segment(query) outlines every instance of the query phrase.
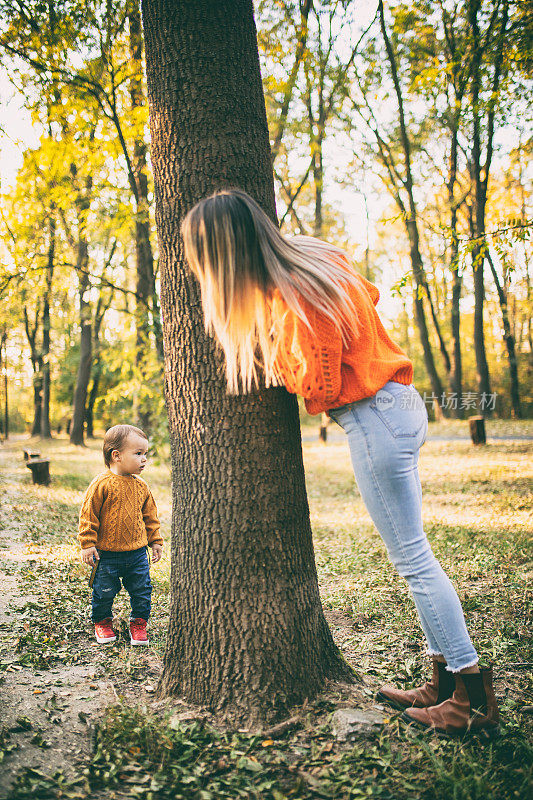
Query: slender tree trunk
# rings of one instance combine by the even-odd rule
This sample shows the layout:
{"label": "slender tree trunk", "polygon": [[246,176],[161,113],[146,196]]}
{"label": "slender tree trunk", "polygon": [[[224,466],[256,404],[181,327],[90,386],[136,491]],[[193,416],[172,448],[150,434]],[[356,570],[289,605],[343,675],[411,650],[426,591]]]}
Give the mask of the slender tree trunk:
{"label": "slender tree trunk", "polygon": [[98,355],[93,359],[92,372],[92,382],[87,403],[86,412],[86,433],[88,438],[94,438],[94,407],[98,394],[100,380],[102,373],[102,364],[100,356]]}
{"label": "slender tree trunk", "polygon": [[49,236],[48,259],[46,275],[46,286],[43,305],[43,331],[42,354],[42,393],[41,400],[40,433],[42,438],[52,438],[50,422],[50,333],[51,326],[50,313],[50,304],[54,267],[56,232],[55,219],[50,215],[49,222]]}
{"label": "slender tree trunk", "polygon": [[[135,236],[136,258],[136,303],[136,362],[143,384],[149,379],[146,373],[147,358],[151,345],[149,332],[153,329],[158,356],[163,362],[163,347],[159,303],[156,290],[150,224],[148,193],[147,152],[143,130],[138,130],[134,141],[133,164],[136,191]],[[133,119],[146,104],[143,86],[143,72],[142,57],[143,47],[139,0],[129,0],[128,14],[131,73],[129,88]],[[138,422],[141,427],[149,430],[151,417],[150,408],[140,408]],[[150,323],[150,311],[152,319]]]}
{"label": "slender tree trunk", "polygon": [[324,234],[323,227],[323,211],[322,207],[323,193],[323,150],[322,146],[323,138],[321,134],[316,139],[312,140],[311,144],[314,149],[313,156],[313,174],[315,201],[315,207],[313,235],[318,238],[322,238]]}
{"label": "slender tree trunk", "polygon": [[74,395],[72,423],[70,433],[70,443],[79,445],[84,444],[84,426],[86,407],[87,391],[91,373],[92,353],[92,324],[90,304],[83,300],[83,292],[80,290],[80,323],[81,327],[80,344],[80,358]]}
{"label": "slender tree trunk", "polygon": [[[474,235],[476,239],[476,243],[472,249],[472,258],[474,293],[474,349],[476,361],[478,393],[481,396],[490,394],[490,377],[485,345],[484,326],[484,307],[485,297],[484,274],[484,263],[486,252],[486,244],[484,239],[478,237],[484,237],[485,219],[485,200],[482,196],[480,176],[481,167],[476,157],[477,165],[474,161],[475,181]],[[474,135],[474,141],[480,138]],[[478,149],[474,144],[474,150]]]}
{"label": "slender tree trunk", "polygon": [[38,371],[33,373],[33,405],[34,409],[31,433],[32,436],[39,436],[41,432],[42,394],[42,372]]}
{"label": "slender tree trunk", "polygon": [[37,337],[39,328],[40,314],[40,302],[38,302],[36,309],[34,322],[30,326],[30,321],[28,311],[26,306],[23,307],[24,326],[30,349],[33,374],[32,382],[33,386],[33,403],[34,409],[31,435],[36,436],[40,435],[41,427],[41,416],[43,373],[42,355],[37,345]]}
{"label": "slender tree trunk", "polygon": [[198,286],[184,263],[178,225],[186,212],[198,200],[222,186],[239,186],[251,193],[275,219],[272,167],[251,0],[183,0],[146,0],[143,7],[158,234],[159,238],[166,365],[166,393],[172,456],[173,519],[170,622],[160,691],[164,694],[177,694],[238,719],[254,721],[282,713],[319,691],[326,678],[350,680],[353,674],[334,644],[320,605],[304,478],[296,398],[281,388],[228,397],[218,349],[204,332]]}
{"label": "slender tree trunk", "polygon": [[[472,35],[473,65],[471,87],[471,97],[473,125],[472,130],[472,150],[471,169],[473,173],[474,191],[474,230],[475,242],[472,252],[472,261],[474,276],[474,347],[476,359],[479,398],[491,395],[489,370],[486,355],[483,318],[485,294],[484,283],[484,263],[488,250],[485,238],[485,221],[489,179],[493,150],[495,111],[500,81],[504,64],[503,54],[507,26],[509,5],[508,0],[503,0],[501,7],[501,23],[497,38],[490,43],[494,56],[494,67],[491,85],[491,96],[487,103],[486,119],[482,120],[480,94],[483,56],[487,45],[481,42],[478,17],[480,10],[480,0],[468,0],[468,18]],[[483,164],[481,163],[482,131],[485,138],[485,155]],[[489,415],[492,410],[488,409],[483,412]]]}
{"label": "slender tree trunk", "polygon": [[455,189],[457,174],[458,130],[457,121],[454,115],[450,153],[450,166],[448,186],[448,200],[450,207],[450,229],[451,233],[450,256],[450,268],[452,275],[451,324],[453,347],[453,352],[451,368],[449,374],[450,391],[456,395],[457,401],[457,407],[451,409],[452,415],[458,418],[463,418],[462,399],[462,360],[460,330],[460,301],[462,289],[462,277],[459,271],[459,243],[457,227],[457,205],[455,197]]}
{"label": "slender tree trunk", "polygon": [[531,310],[533,307],[533,291],[529,268],[529,262],[526,254],[526,300],[527,300],[525,312],[526,317],[525,320],[526,337],[528,345],[526,380],[526,384],[528,385],[533,377],[533,335],[532,314]]}
{"label": "slender tree trunk", "polygon": [[365,276],[368,281],[372,281],[370,267],[370,221],[366,189],[366,187],[363,195],[365,210],[365,237],[366,241],[365,252],[365,257],[364,261],[365,265]]}
{"label": "slender tree trunk", "polygon": [[[485,241],[473,246],[471,255],[472,261],[474,289],[474,350],[476,365],[476,372],[479,402],[482,396],[490,396],[490,377],[486,355],[484,331],[484,302],[485,296],[483,266],[485,258]],[[475,240],[477,235],[478,203],[474,197],[474,206],[469,208],[469,220],[471,237]],[[489,409],[481,409],[486,415],[490,414]]]}
{"label": "slender tree trunk", "polygon": [[[3,424],[3,431],[4,439],[7,440],[9,436],[9,413],[8,390],[8,374],[7,351],[7,333],[4,327],[4,331],[0,343],[0,367],[3,366],[4,376],[4,393]],[[2,357],[2,349],[3,351],[3,360]],[[1,368],[0,370],[0,378],[1,376]]]}
{"label": "slender tree trunk", "polygon": [[[3,338],[0,338],[0,399],[1,397],[1,380],[2,372],[3,354],[2,350],[3,342]],[[0,439],[4,439],[4,421],[3,416],[0,409]]]}
{"label": "slender tree trunk", "polygon": [[[90,302],[86,299],[86,293],[90,287],[88,272],[89,255],[85,227],[85,218],[90,205],[89,195],[78,196],[78,227],[77,260],[76,264],[79,283],[80,325],[81,329],[80,338],[80,358],[73,401],[73,413],[70,434],[70,443],[78,445],[84,444],[84,427],[88,384],[90,379],[92,358],[92,311]],[[87,186],[91,183],[89,178]]]}
{"label": "slender tree trunk", "polygon": [[437,419],[442,416],[441,400],[443,393],[443,387],[435,363],[431,346],[423,302],[423,293],[425,281],[423,274],[423,264],[420,252],[418,228],[415,214],[405,221],[410,244],[410,259],[415,282],[414,301],[415,318],[423,351],[424,361],[434,397],[433,402],[434,412]]}
{"label": "slender tree trunk", "polygon": [[298,27],[297,40],[293,64],[286,84],[275,131],[271,151],[272,161],[274,162],[279,152],[286,126],[289,109],[300,66],[305,53],[308,31],[308,19],[310,11],[313,5],[313,0],[300,0],[300,23]]}
{"label": "slender tree trunk", "polygon": [[[442,415],[441,401],[443,394],[443,387],[436,367],[430,342],[423,301],[423,292],[427,292],[428,302],[431,302],[428,284],[425,278],[421,253],[418,225],[417,209],[414,197],[411,163],[411,145],[406,124],[402,91],[397,71],[396,58],[387,30],[383,2],[379,0],[378,7],[381,30],[386,50],[398,105],[398,116],[400,131],[400,140],[403,152],[405,165],[405,177],[403,185],[408,197],[408,207],[405,207],[398,193],[397,201],[402,212],[410,244],[410,257],[415,286],[414,301],[415,315],[424,357],[424,361],[434,396],[434,406],[436,418]],[[436,317],[432,314],[443,353],[447,355]]]}
{"label": "slender tree trunk", "polygon": [[[89,438],[94,438],[94,409],[95,403],[98,397],[99,386],[103,370],[103,366],[101,354],[102,346],[100,340],[100,332],[104,317],[111,304],[113,295],[111,291],[106,300],[104,291],[101,287],[94,315],[92,351],[93,355],[91,372],[92,376],[92,381],[86,407],[86,433]],[[115,248],[114,245],[108,260],[108,264],[111,262]]]}
{"label": "slender tree trunk", "polygon": [[502,315],[502,319],[504,330],[504,338],[509,362],[510,384],[510,392],[512,412],[513,417],[520,419],[522,418],[522,414],[518,373],[518,368],[515,345],[515,339],[512,332],[509,316],[507,297],[507,292],[501,284],[490,253],[487,251],[486,257],[492,273],[497,290]]}

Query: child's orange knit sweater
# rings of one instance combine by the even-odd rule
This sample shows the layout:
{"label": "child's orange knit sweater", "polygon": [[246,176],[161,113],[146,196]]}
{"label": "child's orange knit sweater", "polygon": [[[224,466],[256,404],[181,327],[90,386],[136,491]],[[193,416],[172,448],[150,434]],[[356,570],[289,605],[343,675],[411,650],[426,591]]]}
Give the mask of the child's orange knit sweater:
{"label": "child's orange knit sweater", "polygon": [[79,538],[82,549],[93,546],[106,551],[131,551],[147,545],[164,544],[159,532],[160,527],[156,505],[148,485],[140,477],[131,475],[119,476],[108,469],[93,480],[87,489],[80,512],[79,521]]}
{"label": "child's orange knit sweater", "polygon": [[358,286],[349,286],[349,294],[358,314],[359,330],[346,347],[343,343],[341,333],[332,322],[303,298],[299,299],[314,334],[299,317],[290,310],[277,289],[273,293],[271,309],[274,320],[281,323],[283,331],[277,364],[287,390],[303,396],[308,413],[312,415],[374,395],[389,379],[404,384],[411,384],[413,377],[413,364],[402,349],[392,341],[386,332],[375,309],[380,295],[377,287],[357,272]]}

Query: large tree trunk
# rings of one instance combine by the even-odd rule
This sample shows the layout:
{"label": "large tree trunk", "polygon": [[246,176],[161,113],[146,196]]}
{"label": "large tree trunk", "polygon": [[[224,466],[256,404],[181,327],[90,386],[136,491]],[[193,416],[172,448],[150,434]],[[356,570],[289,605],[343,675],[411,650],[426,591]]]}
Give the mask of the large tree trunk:
{"label": "large tree trunk", "polygon": [[280,388],[260,391],[243,397],[228,397],[218,350],[204,332],[198,288],[184,261],[178,227],[186,211],[201,198],[223,186],[239,186],[251,193],[275,219],[271,160],[251,0],[188,0],[177,4],[170,0],[149,0],[143,4],[148,86],[162,285],[167,403],[172,455],[173,518],[172,538],[171,612],[161,689],[163,694],[181,694],[192,701],[249,721],[271,717],[316,694],[327,678],[350,680],[353,674],[334,644],[320,605],[304,478],[296,398]]}

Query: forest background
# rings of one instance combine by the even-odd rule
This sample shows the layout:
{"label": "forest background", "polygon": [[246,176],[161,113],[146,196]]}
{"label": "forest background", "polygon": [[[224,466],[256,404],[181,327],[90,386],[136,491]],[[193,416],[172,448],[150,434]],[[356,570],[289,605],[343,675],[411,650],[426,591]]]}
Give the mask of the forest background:
{"label": "forest background", "polygon": [[[434,418],[485,415],[529,417],[532,411],[531,171],[527,161],[531,153],[531,21],[526,4],[503,1],[388,3],[260,0],[255,9],[281,231],[321,236],[347,249],[359,271],[381,288],[379,310],[391,334],[415,363],[415,383]],[[1,146],[0,247],[1,431],[27,431],[47,437],[68,427],[73,444],[120,420],[135,421],[161,442],[168,438],[163,392],[163,348],[142,33],[136,0],[30,2],[0,2],[3,116]]]}

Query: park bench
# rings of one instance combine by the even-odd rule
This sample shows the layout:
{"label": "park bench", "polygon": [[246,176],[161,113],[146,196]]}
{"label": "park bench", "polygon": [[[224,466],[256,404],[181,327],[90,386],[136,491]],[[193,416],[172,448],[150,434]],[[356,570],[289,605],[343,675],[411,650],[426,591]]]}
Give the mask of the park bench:
{"label": "park bench", "polygon": [[33,459],[40,458],[41,455],[39,451],[34,450],[30,449],[24,449],[23,452],[23,456],[25,461],[28,461]]}
{"label": "park bench", "polygon": [[51,482],[49,468],[50,460],[45,458],[32,458],[27,461],[26,466],[28,468],[32,471],[33,484],[47,485]]}

